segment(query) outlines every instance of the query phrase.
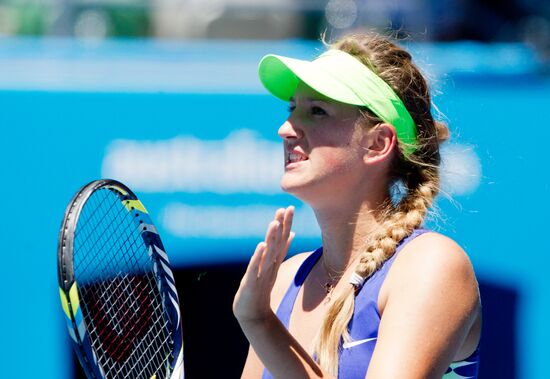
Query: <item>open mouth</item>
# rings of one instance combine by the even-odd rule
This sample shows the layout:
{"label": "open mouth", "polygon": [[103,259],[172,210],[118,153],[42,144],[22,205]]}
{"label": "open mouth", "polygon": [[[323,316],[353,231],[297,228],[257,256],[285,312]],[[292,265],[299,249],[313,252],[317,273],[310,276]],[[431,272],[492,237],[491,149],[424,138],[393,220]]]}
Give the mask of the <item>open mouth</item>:
{"label": "open mouth", "polygon": [[286,159],[286,162],[287,166],[289,164],[301,162],[309,159],[307,157],[306,155],[296,151],[292,151],[290,152],[289,152]]}

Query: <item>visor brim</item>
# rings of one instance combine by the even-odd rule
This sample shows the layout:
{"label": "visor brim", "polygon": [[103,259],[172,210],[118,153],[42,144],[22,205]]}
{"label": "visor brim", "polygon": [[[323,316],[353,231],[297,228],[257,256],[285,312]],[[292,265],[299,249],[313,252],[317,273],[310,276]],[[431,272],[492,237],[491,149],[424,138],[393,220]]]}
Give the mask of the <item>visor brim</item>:
{"label": "visor brim", "polygon": [[364,103],[353,91],[339,80],[335,78],[313,62],[275,55],[271,54],[264,57],[259,64],[259,76],[261,81],[264,86],[272,95],[285,101],[289,101],[293,97],[300,82],[302,82],[317,92],[326,97],[339,102],[355,105],[363,105]]}

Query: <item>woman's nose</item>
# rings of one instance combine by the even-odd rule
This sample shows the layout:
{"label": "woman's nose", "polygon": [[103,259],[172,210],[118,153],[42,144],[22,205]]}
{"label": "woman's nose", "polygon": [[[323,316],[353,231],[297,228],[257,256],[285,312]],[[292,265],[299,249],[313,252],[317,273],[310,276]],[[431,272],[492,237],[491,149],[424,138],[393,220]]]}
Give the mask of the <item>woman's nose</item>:
{"label": "woman's nose", "polygon": [[285,139],[297,139],[302,137],[303,133],[299,127],[297,127],[295,123],[289,118],[281,125],[278,131],[278,135],[282,138]]}

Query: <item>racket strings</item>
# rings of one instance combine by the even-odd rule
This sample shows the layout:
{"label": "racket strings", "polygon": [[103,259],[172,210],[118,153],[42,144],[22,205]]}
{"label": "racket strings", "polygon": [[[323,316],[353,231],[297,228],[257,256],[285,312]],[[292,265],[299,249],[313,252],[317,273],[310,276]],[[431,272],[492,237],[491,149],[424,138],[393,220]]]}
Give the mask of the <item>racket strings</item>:
{"label": "racket strings", "polygon": [[[135,339],[139,342],[133,346],[134,353],[147,358],[142,360],[133,360],[133,365],[129,368],[119,364],[114,363],[121,363],[112,358],[122,354],[126,354],[131,344],[120,345],[115,348],[115,351],[111,351],[107,354],[101,354],[101,356],[110,357],[110,359],[105,358],[101,363],[107,372],[113,372],[113,377],[148,377],[152,376],[143,376],[143,372],[153,372],[160,367],[166,367],[169,360],[168,354],[160,355],[154,353],[165,346],[167,342],[172,342],[169,333],[166,332],[167,328],[167,322],[162,318],[157,318],[157,321],[150,324],[152,318],[151,314],[158,314],[162,312],[162,306],[157,300],[156,304],[152,305],[154,309],[148,311],[149,315],[145,318],[134,320],[128,332],[135,336],[143,335],[145,327],[148,327],[149,338]],[[128,295],[128,288],[133,285],[128,281],[125,291]],[[124,314],[118,318],[128,320],[128,315]],[[152,280],[148,281],[149,287],[153,285]],[[103,352],[104,350],[110,346],[103,346]],[[101,338],[105,341],[107,339]]]}
{"label": "racket strings", "polygon": [[[169,350],[165,348],[167,342],[172,343],[170,335],[167,331],[168,322],[162,317],[158,317],[162,313],[162,305],[155,300],[150,312],[157,317],[151,316],[133,319],[131,325],[123,325],[121,329],[126,329],[129,336],[142,336],[145,331],[148,335],[135,339],[131,341],[127,340],[122,343],[113,342],[114,327],[105,327],[98,322],[93,330],[108,330],[111,334],[96,337],[97,341],[104,341],[95,345],[100,357],[100,363],[106,373],[106,378],[150,378],[153,373],[157,373],[157,378],[163,377],[157,372],[159,368],[166,367],[170,359]],[[129,321],[128,313],[117,316],[119,320]],[[134,290],[129,288],[133,285],[127,280],[125,292],[130,293]],[[136,358],[132,359],[128,350],[130,346]],[[125,356],[126,360],[120,363],[120,356]],[[153,287],[152,279],[147,286]],[[111,325],[113,320],[105,320]],[[163,350],[164,354],[157,354]]]}
{"label": "racket strings", "polygon": [[[139,235],[130,231],[133,225],[127,216],[125,208],[120,209],[120,203],[112,202],[108,208],[103,200],[97,204],[93,204],[97,199],[93,195],[89,200],[93,205],[82,210],[92,209],[97,207],[95,212],[90,215],[89,219],[94,221],[90,226],[87,222],[84,230],[85,240],[79,243],[79,246],[87,246],[87,251],[82,252],[84,259],[88,258],[87,264],[82,268],[82,272],[87,272],[88,267],[92,264],[99,269],[112,267],[114,259],[136,257],[132,254],[105,254],[101,255],[97,254],[90,254],[92,251],[103,252],[107,244],[120,243],[121,237],[116,242],[115,240],[119,234],[123,239],[120,248],[131,249],[134,243],[141,243],[143,246],[143,241]],[[136,268],[138,265],[128,265],[129,262],[125,261],[127,268]],[[109,219],[110,223],[102,222],[103,219]],[[81,233],[77,233],[75,236],[76,241]],[[98,275],[95,272],[91,272],[91,276]],[[128,246],[128,243],[131,237],[133,240]],[[101,238],[106,234],[109,238]],[[99,215],[106,215],[101,219]],[[97,246],[98,243],[102,243],[101,245]],[[147,261],[142,263],[148,264]],[[117,207],[119,211],[116,213]],[[114,225],[118,225],[117,229]],[[126,236],[121,235],[122,233]]]}
{"label": "racket strings", "polygon": [[102,189],[93,194],[82,209],[75,235],[74,255],[75,275],[79,284],[83,314],[89,332],[92,345],[98,357],[106,378],[149,378],[155,373],[158,379],[166,377],[171,357],[173,341],[170,333],[169,322],[164,310],[162,297],[147,249],[138,228],[135,214],[131,213],[122,205],[118,196],[110,190]]}
{"label": "racket strings", "polygon": [[118,362],[122,362],[127,359],[130,352],[131,343],[126,343],[136,338],[141,338],[151,316],[151,304],[148,296],[136,291],[142,290],[141,278],[133,277],[123,277],[123,278],[113,280],[119,282],[125,287],[132,287],[129,291],[119,286],[110,292],[109,296],[105,296],[105,291],[92,291],[92,306],[95,310],[92,316],[95,325],[98,331],[98,338],[102,341],[108,341],[112,343],[105,346],[106,353],[112,359]]}

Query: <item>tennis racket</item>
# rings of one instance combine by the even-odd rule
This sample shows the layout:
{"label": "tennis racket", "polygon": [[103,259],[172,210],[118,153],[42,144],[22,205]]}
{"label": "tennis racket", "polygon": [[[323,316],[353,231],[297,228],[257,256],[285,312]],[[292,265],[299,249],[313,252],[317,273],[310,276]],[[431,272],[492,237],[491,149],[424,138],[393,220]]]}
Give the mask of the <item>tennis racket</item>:
{"label": "tennis racket", "polygon": [[96,180],[81,188],[75,195],[66,209],[58,241],[58,275],[61,301],[70,337],[78,357],[88,378],[109,379],[183,379],[183,346],[179,303],[173,275],[162,242],[145,208],[130,189],[121,183],[113,180]]}

